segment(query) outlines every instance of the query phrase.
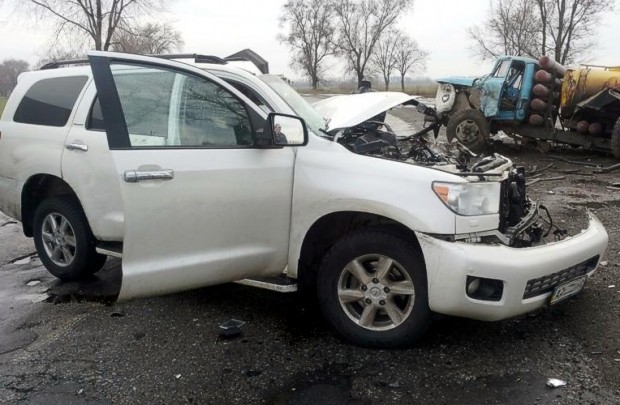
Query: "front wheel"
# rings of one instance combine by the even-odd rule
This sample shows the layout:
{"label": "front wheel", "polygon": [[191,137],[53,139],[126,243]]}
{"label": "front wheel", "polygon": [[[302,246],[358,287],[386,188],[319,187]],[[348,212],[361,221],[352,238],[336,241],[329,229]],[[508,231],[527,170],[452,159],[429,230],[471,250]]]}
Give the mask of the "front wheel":
{"label": "front wheel", "polygon": [[51,274],[63,280],[76,280],[93,274],[102,268],[106,260],[106,256],[95,252],[95,240],[86,218],[79,204],[73,199],[69,197],[53,197],[45,200],[37,207],[34,218],[34,241],[37,252],[43,264]]}
{"label": "front wheel", "polygon": [[476,153],[484,152],[487,147],[487,143],[490,136],[490,127],[485,117],[480,111],[471,109],[461,111],[457,112],[454,116],[449,119],[446,131],[447,138],[450,142],[455,138],[462,144],[471,150]]}
{"label": "front wheel", "polygon": [[323,261],[318,276],[318,297],[324,315],[335,330],[346,339],[363,346],[376,347],[401,347],[412,343],[425,332],[430,318],[425,269],[421,253],[417,247],[395,235],[374,230],[356,232],[344,237],[333,246]]}

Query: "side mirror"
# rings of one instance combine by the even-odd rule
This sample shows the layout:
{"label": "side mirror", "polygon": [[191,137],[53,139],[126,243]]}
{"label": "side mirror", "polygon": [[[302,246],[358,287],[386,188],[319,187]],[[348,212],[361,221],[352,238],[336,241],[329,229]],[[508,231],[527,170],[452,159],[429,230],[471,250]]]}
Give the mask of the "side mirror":
{"label": "side mirror", "polygon": [[265,135],[269,134],[273,141],[273,145],[280,146],[302,146],[307,144],[308,140],[308,132],[305,122],[300,118],[296,116],[288,115],[277,113],[269,113],[267,121],[267,126],[264,131]]}

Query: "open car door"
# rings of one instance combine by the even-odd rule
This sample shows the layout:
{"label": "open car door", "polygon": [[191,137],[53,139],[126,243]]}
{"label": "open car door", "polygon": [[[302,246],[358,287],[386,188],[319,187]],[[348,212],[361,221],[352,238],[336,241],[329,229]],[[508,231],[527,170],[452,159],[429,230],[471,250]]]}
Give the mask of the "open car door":
{"label": "open car door", "polygon": [[109,145],[121,186],[124,209],[123,282],[119,299],[166,293],[237,280],[253,276],[280,274],[287,264],[295,152],[293,148],[258,148],[255,143],[257,130],[263,129],[266,114],[236,90],[209,73],[180,63],[149,57],[93,51],[88,54],[99,97],[92,109],[100,108]]}

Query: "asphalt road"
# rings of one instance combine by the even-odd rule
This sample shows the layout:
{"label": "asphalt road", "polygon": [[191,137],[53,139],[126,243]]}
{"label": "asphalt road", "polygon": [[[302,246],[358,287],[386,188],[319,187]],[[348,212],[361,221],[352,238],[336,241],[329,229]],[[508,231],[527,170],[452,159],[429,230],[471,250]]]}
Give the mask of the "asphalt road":
{"label": "asphalt road", "polygon": [[[110,301],[118,286],[121,262],[109,259],[104,270],[86,283],[59,283],[43,269],[33,252],[32,241],[20,235],[20,226],[0,214],[0,402],[20,404],[203,404],[254,403],[283,404],[518,404],[551,403],[620,404],[620,215],[620,192],[607,191],[606,186],[619,179],[620,174],[591,175],[591,169],[550,160],[539,152],[503,146],[501,151],[530,169],[555,163],[543,176],[566,176],[565,180],[533,185],[529,194],[548,205],[558,222],[575,233],[584,225],[583,209],[590,208],[603,220],[611,237],[606,262],[578,296],[549,309],[505,321],[489,323],[453,318],[438,319],[420,341],[410,349],[393,351],[363,349],[339,340],[329,329],[313,302],[301,302],[299,297],[232,284],[178,294],[117,304]],[[218,325],[232,318],[246,322],[241,336],[229,339],[220,338]],[[554,389],[546,387],[548,377],[566,381],[566,386]],[[553,152],[575,160],[580,156],[563,150]],[[611,158],[593,157],[602,164],[612,163]],[[407,111],[396,111],[395,115],[407,120]],[[571,169],[579,169],[579,173],[561,173]]]}

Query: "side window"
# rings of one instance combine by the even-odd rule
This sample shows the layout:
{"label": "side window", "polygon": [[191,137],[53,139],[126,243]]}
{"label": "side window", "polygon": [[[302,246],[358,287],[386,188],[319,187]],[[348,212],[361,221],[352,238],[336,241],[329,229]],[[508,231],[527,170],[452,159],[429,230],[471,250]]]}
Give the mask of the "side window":
{"label": "side window", "polygon": [[238,90],[260,108],[267,113],[274,112],[274,110],[264,101],[262,97],[261,97],[249,88],[242,84],[231,80],[225,79],[225,81],[234,87]]}
{"label": "side window", "polygon": [[501,77],[505,77],[508,72],[511,65],[511,61],[509,60],[503,60],[498,66],[496,70],[493,75],[493,77],[497,77],[497,78]]}
{"label": "side window", "polygon": [[26,93],[24,97],[18,106],[13,119],[16,122],[29,124],[62,127],[66,125],[77,99],[88,79],[86,76],[75,76],[73,77],[63,77],[44,79],[35,83]]}
{"label": "side window", "polygon": [[111,67],[127,125],[131,147],[184,147],[229,148],[248,146],[253,144],[253,130],[249,114],[245,105],[227,90],[212,82],[200,77],[161,68],[133,65],[118,64]]}
{"label": "side window", "polygon": [[91,108],[88,118],[86,122],[86,129],[91,130],[101,131],[105,131],[104,123],[101,108],[98,97],[96,97],[94,102]]}

